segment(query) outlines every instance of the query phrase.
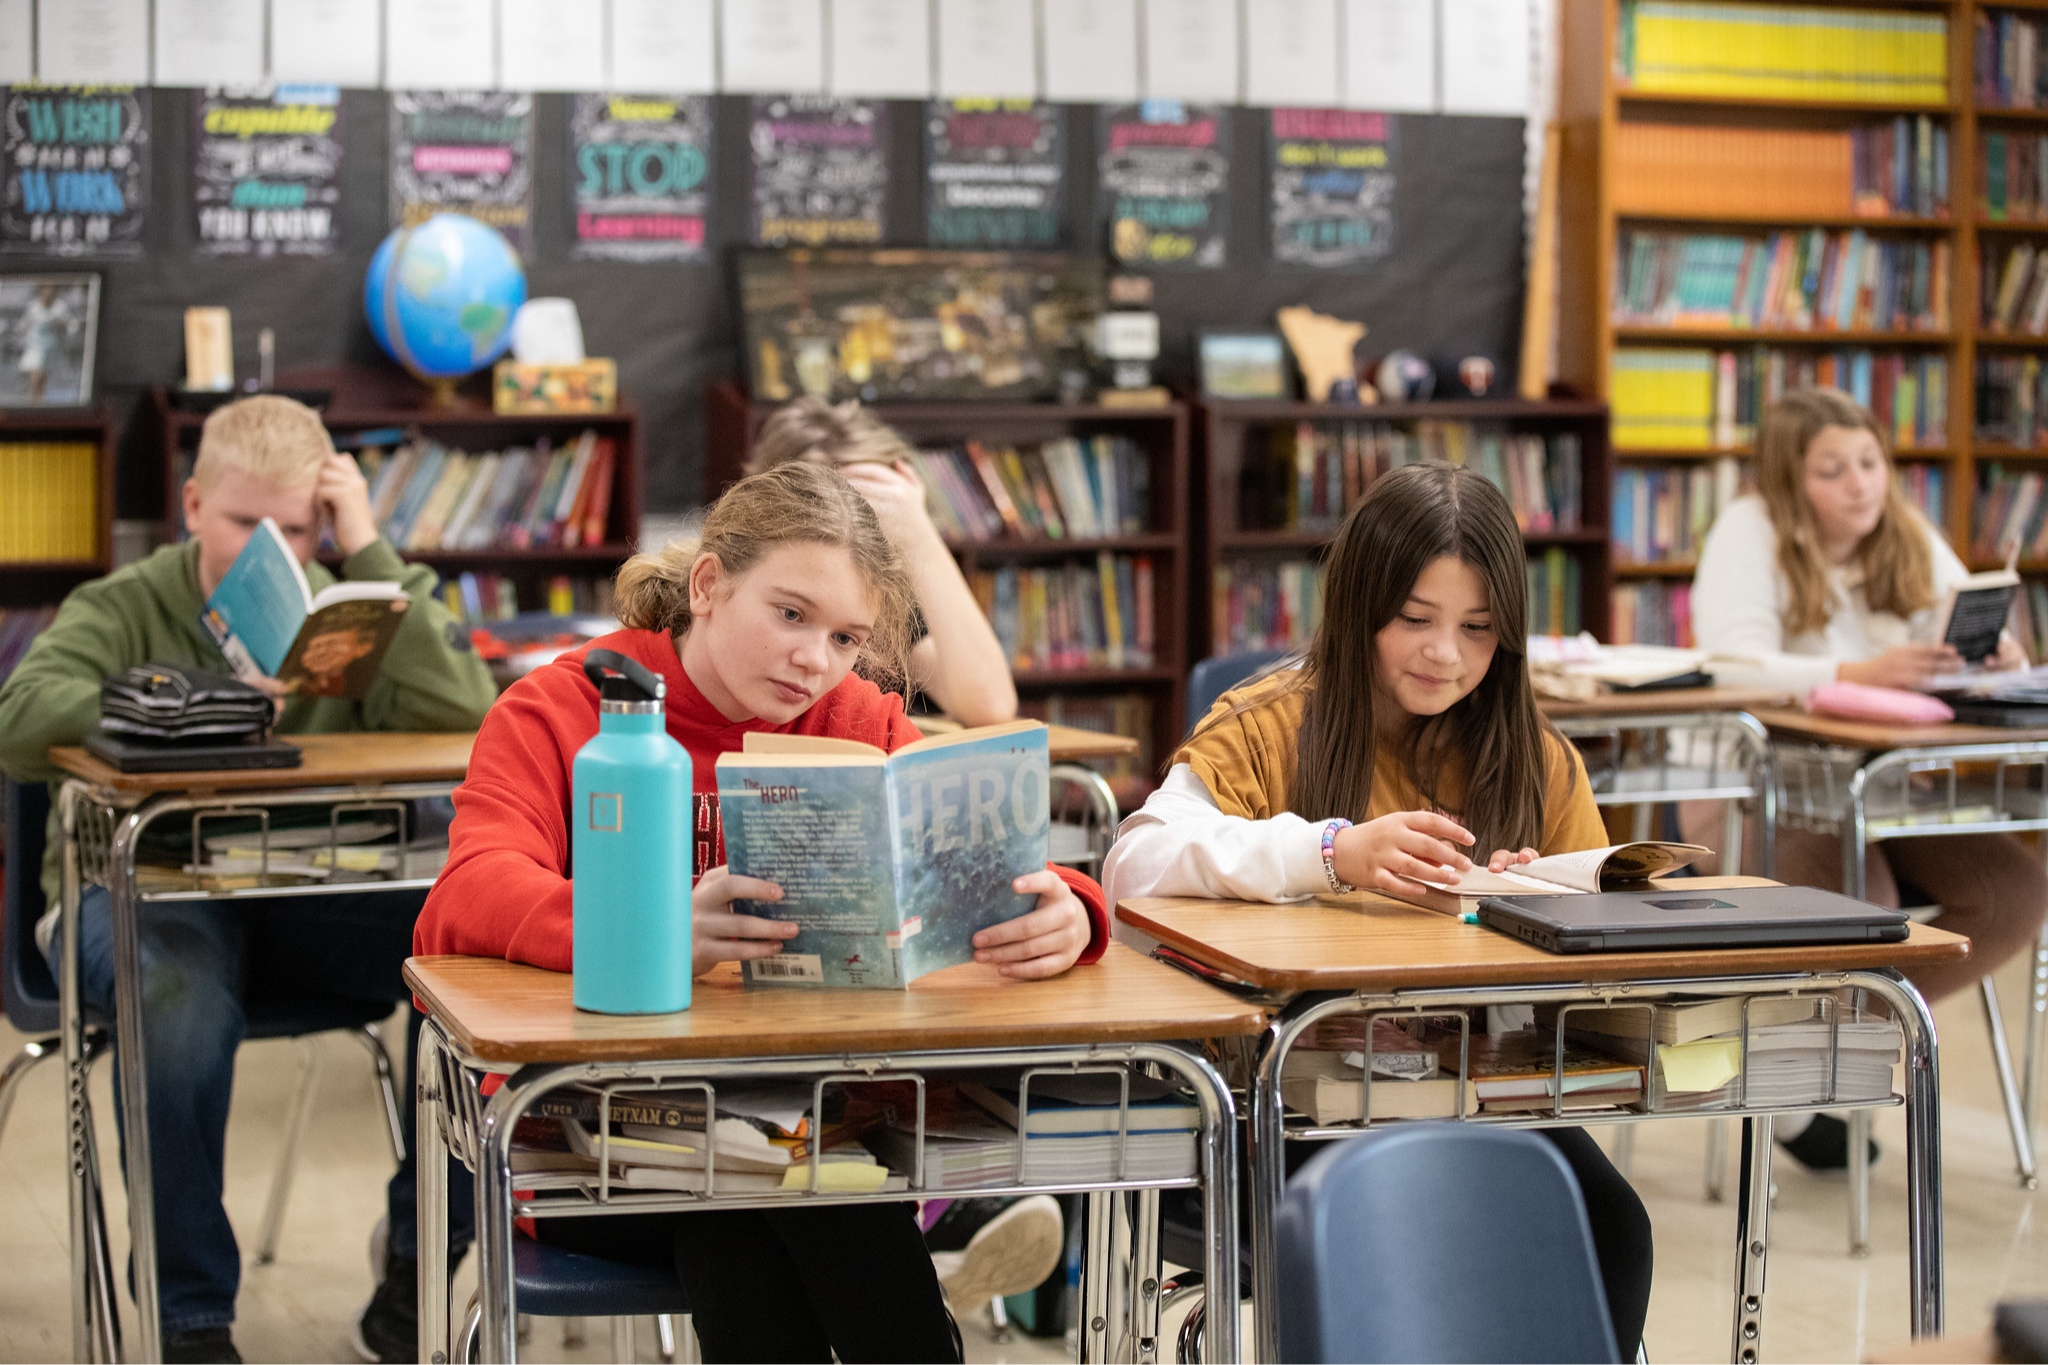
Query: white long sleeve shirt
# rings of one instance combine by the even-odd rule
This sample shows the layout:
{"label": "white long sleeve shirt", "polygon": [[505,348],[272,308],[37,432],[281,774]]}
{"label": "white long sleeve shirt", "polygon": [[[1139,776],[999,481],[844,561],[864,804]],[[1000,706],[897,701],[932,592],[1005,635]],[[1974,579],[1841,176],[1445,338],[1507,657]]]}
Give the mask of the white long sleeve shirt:
{"label": "white long sleeve shirt", "polygon": [[[1790,590],[1778,566],[1776,534],[1760,495],[1751,494],[1732,501],[1717,518],[1700,556],[1692,588],[1691,613],[1696,645],[1704,650],[1755,661],[1747,665],[1714,664],[1720,682],[1768,687],[1803,699],[1814,687],[1835,681],[1839,663],[1865,661],[1895,646],[1931,638],[1934,610],[1930,607],[1903,619],[1893,613],[1870,610],[1858,570],[1843,566],[1832,567],[1828,578],[1835,605],[1825,628],[1788,637],[1783,623]],[[1934,598],[1937,603],[1969,573],[1945,540],[1930,526]]]}

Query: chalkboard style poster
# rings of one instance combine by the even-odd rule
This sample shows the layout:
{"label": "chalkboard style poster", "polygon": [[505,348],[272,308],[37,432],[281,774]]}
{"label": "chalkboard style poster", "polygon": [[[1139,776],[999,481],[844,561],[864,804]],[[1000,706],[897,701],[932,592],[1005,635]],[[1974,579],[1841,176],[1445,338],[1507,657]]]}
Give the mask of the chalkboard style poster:
{"label": "chalkboard style poster", "polygon": [[502,232],[516,250],[526,251],[530,224],[533,155],[532,96],[523,92],[392,92],[391,96],[391,219],[394,227],[412,226],[439,212],[459,212],[475,218]]}
{"label": "chalkboard style poster", "polygon": [[148,200],[149,92],[131,87],[55,87],[15,86],[6,88],[0,150],[10,174],[0,201],[0,250],[63,256],[133,256],[141,254],[143,222]]}
{"label": "chalkboard style poster", "polygon": [[760,244],[774,246],[838,243],[878,244],[884,236],[889,172],[886,131],[882,101],[805,95],[753,97],[750,136],[753,165],[753,239]]}
{"label": "chalkboard style poster", "polygon": [[1099,171],[1102,201],[1108,218],[1110,255],[1121,265],[1136,268],[1218,268],[1227,258],[1227,195],[1230,156],[1228,115],[1225,106],[1161,100],[1103,106],[1100,116]]}
{"label": "chalkboard style poster", "polygon": [[342,134],[339,92],[336,86],[284,85],[269,91],[206,90],[195,102],[194,183],[193,196],[200,252],[217,256],[331,256],[338,241]]}
{"label": "chalkboard style poster", "polygon": [[570,129],[575,181],[575,225],[572,254],[579,259],[643,262],[700,260],[705,258],[711,136],[711,101],[706,97],[645,94],[580,94],[575,96]]}
{"label": "chalkboard style poster", "polygon": [[929,101],[927,112],[927,215],[929,244],[939,247],[1053,246],[1058,241],[1063,169],[1063,115],[1058,105],[1028,100],[954,99]]}
{"label": "chalkboard style poster", "polygon": [[1271,111],[1271,151],[1272,253],[1275,263],[1317,267],[1342,267],[1385,255],[1391,250],[1396,176],[1392,125],[1384,113],[1337,110],[1277,108]]}

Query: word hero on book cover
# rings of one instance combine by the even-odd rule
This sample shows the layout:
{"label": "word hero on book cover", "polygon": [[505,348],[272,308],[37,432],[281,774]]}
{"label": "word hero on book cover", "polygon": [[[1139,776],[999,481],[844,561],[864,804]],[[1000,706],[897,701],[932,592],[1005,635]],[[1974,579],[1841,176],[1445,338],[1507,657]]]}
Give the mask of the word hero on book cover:
{"label": "word hero on book cover", "polygon": [[748,733],[743,751],[718,757],[719,796],[728,866],[734,874],[770,880],[785,892],[779,902],[736,901],[739,912],[800,925],[783,952],[747,963],[747,984],[900,988],[930,971],[972,960],[975,933],[1028,912],[1036,899],[1010,890],[1014,878],[1046,867],[1050,786],[1048,734],[1039,721],[1021,721],[927,738],[890,754],[854,740]]}

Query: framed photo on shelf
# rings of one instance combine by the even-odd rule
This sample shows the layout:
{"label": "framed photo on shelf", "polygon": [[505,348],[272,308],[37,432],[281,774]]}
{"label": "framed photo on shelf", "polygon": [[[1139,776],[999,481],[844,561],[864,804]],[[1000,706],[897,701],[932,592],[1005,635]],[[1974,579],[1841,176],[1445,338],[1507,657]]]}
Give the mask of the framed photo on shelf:
{"label": "framed photo on shelf", "polygon": [[0,408],[67,408],[89,406],[93,395],[100,279],[95,273],[49,273],[0,276]]}
{"label": "framed photo on shelf", "polygon": [[1287,358],[1282,338],[1276,330],[1202,331],[1198,341],[1200,385],[1204,397],[1216,399],[1279,400],[1289,397]]}

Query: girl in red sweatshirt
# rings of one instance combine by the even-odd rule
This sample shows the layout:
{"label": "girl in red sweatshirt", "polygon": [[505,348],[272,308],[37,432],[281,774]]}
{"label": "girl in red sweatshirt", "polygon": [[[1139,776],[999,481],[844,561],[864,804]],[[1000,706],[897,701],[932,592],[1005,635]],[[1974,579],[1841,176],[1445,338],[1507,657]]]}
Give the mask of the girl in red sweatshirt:
{"label": "girl in red sweatshirt", "polygon": [[[692,757],[695,970],[775,953],[796,926],[732,912],[733,899],[779,900],[775,884],[726,872],[714,763],[753,730],[860,739],[891,751],[919,738],[896,696],[875,683],[899,681],[909,641],[911,600],[906,571],[867,503],[835,470],[790,463],[737,483],[708,512],[701,541],[634,557],[619,573],[616,604],[625,629],[592,643],[638,660],[667,681],[666,728]],[[959,1360],[959,1344],[909,1203],[760,1211],[721,1210],[541,1222],[547,1240],[600,1255],[673,1264],[690,1299],[706,1360]],[[494,706],[480,730],[466,781],[456,792],[450,858],[415,927],[416,953],[502,956],[555,970],[571,970],[573,935],[568,808],[573,757],[598,729],[597,693],[582,673],[580,649],[520,680]],[[1101,889],[1087,876],[1052,867],[1015,880],[1015,890],[1039,897],[1034,910],[975,936],[976,959],[1015,979],[1047,978],[1100,956],[1109,934]]]}

